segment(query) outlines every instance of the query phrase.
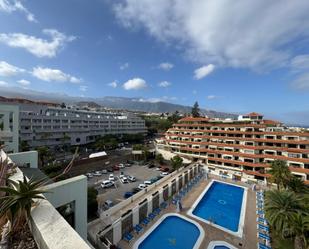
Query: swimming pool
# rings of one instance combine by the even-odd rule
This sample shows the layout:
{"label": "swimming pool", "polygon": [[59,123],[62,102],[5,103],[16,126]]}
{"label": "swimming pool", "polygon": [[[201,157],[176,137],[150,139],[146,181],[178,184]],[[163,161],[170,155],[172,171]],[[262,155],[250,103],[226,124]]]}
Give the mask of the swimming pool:
{"label": "swimming pool", "polygon": [[205,190],[200,196],[189,211],[189,215],[223,230],[241,238],[244,219],[245,211],[247,188],[235,185],[213,180],[208,186]]}
{"label": "swimming pool", "polygon": [[204,232],[202,228],[198,223],[179,214],[167,214],[161,217],[143,236],[136,241],[133,247],[135,249],[153,249],[157,248],[164,249],[193,249],[199,248],[200,245],[204,236]]}
{"label": "swimming pool", "polygon": [[211,241],[208,246],[207,249],[237,249],[237,248],[230,244],[224,241]]}

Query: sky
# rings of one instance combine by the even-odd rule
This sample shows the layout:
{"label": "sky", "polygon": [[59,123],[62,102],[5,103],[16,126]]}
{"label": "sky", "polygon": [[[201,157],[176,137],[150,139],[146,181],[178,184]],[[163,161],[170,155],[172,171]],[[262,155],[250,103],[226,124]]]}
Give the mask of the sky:
{"label": "sky", "polygon": [[201,107],[213,110],[240,113],[255,111],[283,121],[309,124],[309,0],[284,1],[252,0],[191,0],[64,0],[21,1],[0,0],[0,96],[3,88],[17,87],[29,90],[64,93],[74,96],[100,97],[111,96],[137,97],[144,101],[156,102],[163,101],[191,106],[197,100]]}

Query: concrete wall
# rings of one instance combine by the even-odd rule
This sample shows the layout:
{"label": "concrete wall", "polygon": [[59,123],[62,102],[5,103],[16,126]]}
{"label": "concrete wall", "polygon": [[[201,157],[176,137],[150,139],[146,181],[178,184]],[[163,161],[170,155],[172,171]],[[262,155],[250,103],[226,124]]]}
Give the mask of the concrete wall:
{"label": "concrete wall", "polygon": [[29,168],[38,168],[38,152],[36,151],[26,151],[28,152],[13,153],[9,154],[9,156],[17,165],[22,166],[26,164],[27,164],[31,167]]}
{"label": "concrete wall", "polygon": [[68,179],[62,181],[47,185],[45,189],[50,192],[43,194],[47,199],[53,206],[57,208],[61,206],[69,203],[74,202],[75,206],[75,213],[74,217],[75,221],[75,229],[83,239],[87,240],[87,179],[84,175],[79,176]]}

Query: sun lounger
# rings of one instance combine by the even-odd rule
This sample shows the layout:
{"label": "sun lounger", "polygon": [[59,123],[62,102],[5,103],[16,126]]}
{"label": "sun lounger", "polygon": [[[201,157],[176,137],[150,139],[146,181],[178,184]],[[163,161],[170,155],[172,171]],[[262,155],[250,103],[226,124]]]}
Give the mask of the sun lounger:
{"label": "sun lounger", "polygon": [[258,224],[258,229],[259,229],[269,232],[269,227],[264,225]]}
{"label": "sun lounger", "polygon": [[156,215],[152,213],[151,212],[148,216],[149,219],[153,220],[156,216]]}
{"label": "sun lounger", "polygon": [[259,238],[270,241],[270,237],[267,235],[260,232],[259,231],[258,236]]}
{"label": "sun lounger", "polygon": [[128,233],[125,233],[123,237],[123,239],[129,243],[133,238],[134,238],[132,234]]}
{"label": "sun lounger", "polygon": [[271,249],[271,247],[263,244],[259,242],[258,245],[258,249]]}
{"label": "sun lounger", "polygon": [[257,219],[258,224],[259,223],[264,224],[268,224],[267,220],[263,218],[259,217]]}
{"label": "sun lounger", "polygon": [[157,208],[152,212],[156,215],[158,215],[161,211],[161,209],[159,208]]}
{"label": "sun lounger", "polygon": [[144,228],[139,225],[135,225],[137,226],[134,226],[134,229],[136,233],[140,233],[143,229]]}
{"label": "sun lounger", "polygon": [[164,209],[167,207],[167,202],[162,202],[164,203],[161,203],[160,207]]}
{"label": "sun lounger", "polygon": [[260,210],[258,210],[257,213],[259,215],[264,215],[265,214],[264,211]]}
{"label": "sun lounger", "polygon": [[146,218],[144,220],[143,219],[141,223],[146,226],[148,225],[150,221]]}

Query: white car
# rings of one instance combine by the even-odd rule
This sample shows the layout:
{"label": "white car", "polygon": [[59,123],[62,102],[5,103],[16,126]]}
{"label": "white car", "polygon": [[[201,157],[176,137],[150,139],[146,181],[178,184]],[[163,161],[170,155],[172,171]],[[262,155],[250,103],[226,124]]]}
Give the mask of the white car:
{"label": "white car", "polygon": [[146,188],[148,186],[144,184],[139,184],[138,186],[139,190],[140,188],[141,190]]}
{"label": "white car", "polygon": [[126,183],[128,183],[128,178],[124,176],[124,177],[121,178],[121,182],[125,184]]}
{"label": "white car", "polygon": [[109,181],[115,181],[115,178],[113,174],[110,174],[109,177]]}
{"label": "white car", "polygon": [[159,171],[161,171],[161,169],[162,168],[158,167],[154,170]]}
{"label": "white car", "polygon": [[163,177],[168,175],[170,173],[166,172],[163,172],[159,175]]}
{"label": "white car", "polygon": [[125,168],[125,165],[121,163],[117,166],[120,168]]}
{"label": "white car", "polygon": [[103,174],[107,174],[108,171],[105,169],[100,172]]}
{"label": "white car", "polygon": [[147,180],[143,182],[145,183],[143,184],[147,185],[151,185],[153,183],[151,181]]}
{"label": "white car", "polygon": [[94,171],[96,172],[92,174],[95,176],[101,176],[103,174],[99,171]]}
{"label": "white car", "polygon": [[102,188],[107,188],[112,186],[115,184],[113,182],[109,180],[106,180],[102,182],[101,185]]}
{"label": "white car", "polygon": [[93,176],[93,174],[92,173],[87,173],[86,175],[88,178],[92,178]]}
{"label": "white car", "polygon": [[137,179],[133,176],[128,176],[128,180],[132,182],[135,182],[136,180]]}

